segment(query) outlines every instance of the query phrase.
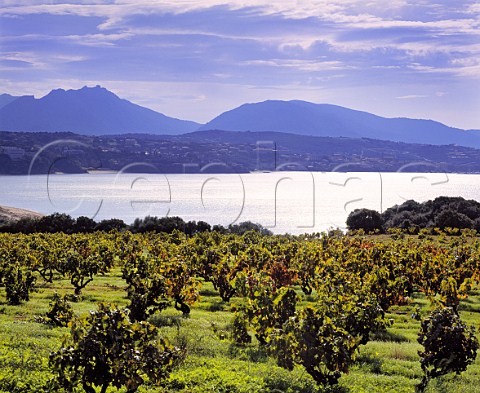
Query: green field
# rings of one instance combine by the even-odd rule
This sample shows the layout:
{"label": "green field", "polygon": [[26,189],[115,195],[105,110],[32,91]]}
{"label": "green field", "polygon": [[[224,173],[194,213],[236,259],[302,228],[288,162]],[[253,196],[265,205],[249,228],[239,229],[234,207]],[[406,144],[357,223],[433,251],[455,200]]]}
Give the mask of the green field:
{"label": "green field", "polygon": [[[190,318],[183,318],[180,312],[171,308],[150,317],[150,321],[160,328],[161,334],[168,337],[172,343],[186,344],[188,353],[186,359],[175,370],[162,387],[146,386],[140,388],[139,392],[300,392],[323,392],[300,366],[291,372],[278,367],[256,344],[239,349],[230,339],[230,325],[232,317],[229,304],[224,304],[209,283],[204,283],[200,292],[200,301],[193,306]],[[40,285],[29,301],[18,306],[0,305],[0,388],[2,392],[32,392],[53,376],[48,367],[48,354],[60,348],[63,336],[69,333],[68,328],[57,328],[36,322],[36,318],[45,314],[54,291],[62,294],[71,293],[72,289],[68,281],[59,281],[49,285]],[[419,305],[423,315],[429,311],[428,302],[420,295],[408,306],[393,307],[388,316],[395,321],[386,333],[374,335],[372,341],[361,347],[356,361],[349,373],[341,377],[339,386],[330,390],[336,392],[412,392],[422,374],[417,352],[422,347],[415,341],[421,324],[410,316]],[[126,306],[125,285],[119,272],[113,272],[102,277],[97,277],[84,291],[81,301],[73,304],[76,314],[81,315],[96,308],[96,302],[110,302]],[[480,358],[460,376],[447,376],[433,382],[426,392],[480,392]],[[480,291],[474,291],[461,305],[461,315],[463,320],[478,327],[480,320]],[[231,303],[240,301],[234,298]],[[112,387],[109,391],[118,391]]]}
{"label": "green field", "polygon": [[[432,298],[417,290],[401,301],[391,305],[386,316],[390,323],[386,330],[371,332],[367,345],[360,345],[354,362],[333,387],[319,387],[302,366],[298,365],[291,371],[279,367],[254,337],[251,344],[237,346],[232,337],[233,309],[244,302],[246,298],[234,296],[227,302],[223,301],[212,284],[196,276],[198,296],[191,306],[191,313],[186,318],[173,305],[149,317],[148,321],[159,328],[159,334],[178,347],[185,348],[185,356],[160,386],[145,384],[139,388],[138,392],[230,392],[234,393],[323,392],[352,393],[369,392],[413,392],[422,375],[418,352],[423,348],[416,342],[421,321],[432,309]],[[30,392],[47,391],[55,375],[49,367],[49,354],[60,349],[64,338],[70,334],[70,328],[54,327],[43,322],[54,294],[74,294],[71,281],[57,273],[51,284],[39,277],[29,300],[13,306],[7,302],[5,287],[0,288],[0,392]],[[388,237],[332,238],[301,238],[265,237],[247,234],[246,237],[224,237],[222,241],[231,241],[229,250],[244,246],[243,242],[259,241],[263,248],[246,248],[247,254],[238,253],[237,267],[242,254],[254,256],[262,261],[267,253],[274,262],[261,266],[274,266],[291,251],[290,247],[296,242],[295,248],[310,242],[304,252],[318,249],[323,244],[324,261],[315,262],[318,275],[319,266],[340,266],[344,269],[356,270],[355,260],[369,262],[378,272],[380,264],[386,263],[386,258],[395,259],[392,269],[404,264],[401,253],[416,252],[413,245],[430,250],[438,267],[445,263],[445,270],[454,277],[471,277],[463,263],[452,264],[452,256],[464,256],[471,266],[477,266],[479,245],[478,237],[441,237],[437,239],[418,239],[414,237],[397,240]],[[82,318],[97,308],[97,303],[104,302],[124,307],[129,304],[121,264],[117,257],[114,267],[104,274],[98,274],[83,290],[77,301],[72,303],[76,317]],[[480,392],[480,361],[478,357],[461,375],[449,375],[431,380],[426,392]],[[462,321],[480,328],[480,292],[475,272],[472,276],[474,284],[468,291],[468,297],[461,295],[461,285],[455,290],[462,299],[458,308]],[[314,293],[305,295],[298,280],[289,285],[299,296],[298,309],[318,301]],[[193,256],[192,246],[196,240],[174,236],[168,239],[172,247],[182,246]],[[147,235],[127,238],[137,241],[148,239],[159,248],[167,238]],[[427,275],[425,261],[410,264],[416,273]],[[116,234],[103,236],[118,247],[125,238]],[[385,254],[376,262],[371,262],[379,249]],[[15,237],[4,236],[1,240],[8,245]],[[253,271],[253,265],[243,265],[245,272]],[[300,266],[308,266],[303,253]],[[433,286],[419,283],[422,291]],[[24,237],[17,242],[21,242],[39,238]],[[431,262],[427,257],[417,258]],[[94,234],[89,240],[97,241]],[[333,300],[337,295],[329,293]],[[108,392],[118,391],[111,387]],[[58,239],[69,239],[62,235]]]}

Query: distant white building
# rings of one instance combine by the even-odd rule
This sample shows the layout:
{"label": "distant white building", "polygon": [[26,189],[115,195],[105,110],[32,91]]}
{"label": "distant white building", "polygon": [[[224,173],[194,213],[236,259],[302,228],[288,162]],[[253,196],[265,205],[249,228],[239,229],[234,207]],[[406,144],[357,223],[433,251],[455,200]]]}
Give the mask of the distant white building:
{"label": "distant white building", "polygon": [[25,150],[21,148],[9,146],[2,146],[4,147],[0,147],[0,153],[8,155],[12,160],[24,158],[25,154]]}

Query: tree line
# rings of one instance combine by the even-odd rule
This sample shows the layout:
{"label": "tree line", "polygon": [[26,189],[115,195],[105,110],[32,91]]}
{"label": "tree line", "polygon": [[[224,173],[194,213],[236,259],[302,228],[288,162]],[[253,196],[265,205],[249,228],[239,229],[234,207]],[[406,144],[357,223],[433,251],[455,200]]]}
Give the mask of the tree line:
{"label": "tree line", "polygon": [[413,200],[409,200],[400,205],[393,206],[382,213],[369,209],[357,209],[350,213],[346,222],[348,229],[353,230],[363,229],[366,233],[373,232],[385,232],[392,228],[398,228],[408,230],[412,233],[418,233],[420,229],[429,228],[436,228],[443,230],[448,228],[457,229],[472,229],[480,232],[480,203],[474,200],[467,200],[461,197],[447,197],[443,196],[421,203],[417,202]]}
{"label": "tree line", "polygon": [[131,225],[126,224],[123,220],[114,218],[110,219],[105,219],[98,222],[89,217],[81,216],[76,219],[65,213],[54,213],[38,218],[25,218],[15,221],[0,222],[0,233],[21,233],[25,234],[40,233],[63,233],[67,234],[86,233],[91,233],[99,231],[109,232],[112,231],[129,231],[133,233],[145,233],[149,232],[164,233],[171,233],[175,231],[179,231],[190,236],[196,233],[215,231],[221,233],[231,233],[240,235],[248,231],[256,231],[263,234],[269,235],[273,233],[259,224],[247,221],[236,224],[231,224],[226,227],[218,224],[213,226],[206,222],[202,221],[185,221],[180,217],[176,216],[170,217],[165,217],[147,216],[144,218],[136,218]]}

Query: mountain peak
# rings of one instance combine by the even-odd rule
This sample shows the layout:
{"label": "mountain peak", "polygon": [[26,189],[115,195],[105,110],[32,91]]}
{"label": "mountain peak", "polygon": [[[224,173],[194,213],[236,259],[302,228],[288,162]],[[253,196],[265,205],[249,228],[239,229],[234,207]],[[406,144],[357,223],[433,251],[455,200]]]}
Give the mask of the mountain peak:
{"label": "mountain peak", "polygon": [[343,137],[366,138],[398,142],[431,144],[435,145],[456,144],[465,146],[480,147],[480,138],[473,133],[467,133],[432,120],[420,120],[404,118],[385,118],[369,113],[330,104],[319,104],[298,100],[285,101],[275,100],[268,100],[262,102],[246,104],[221,114],[203,126],[198,130],[251,131],[257,132],[272,131],[302,135],[329,137]]}
{"label": "mountain peak", "polygon": [[5,93],[0,95],[0,109],[5,106],[9,104],[19,98],[21,98],[17,96],[13,96]]}
{"label": "mountain peak", "polygon": [[51,90],[47,95],[46,95],[42,98],[45,98],[50,97],[48,98],[54,97],[58,97],[63,95],[67,92],[64,89],[60,88],[56,89]]}
{"label": "mountain peak", "polygon": [[[99,85],[97,85],[93,87],[84,86],[80,89],[76,91],[83,93],[107,93],[112,95],[116,95],[114,93],[103,87]],[[73,92],[77,90],[69,90],[70,93],[70,91]]]}
{"label": "mountain peak", "polygon": [[136,133],[167,134],[177,134],[194,131],[199,127],[198,123],[175,119],[120,98],[112,92],[99,85],[92,87],[85,86],[77,90],[73,89],[65,90],[61,88],[53,90],[45,96],[39,99],[18,99],[0,109],[0,129],[7,131],[32,131],[63,132],[68,131],[88,135]]}
{"label": "mountain peak", "polygon": [[79,89],[70,89],[66,90],[62,88],[52,89],[45,97],[58,97],[67,95],[70,96],[99,96],[101,95],[113,97],[117,97],[114,93],[99,85],[93,87],[85,86]]}

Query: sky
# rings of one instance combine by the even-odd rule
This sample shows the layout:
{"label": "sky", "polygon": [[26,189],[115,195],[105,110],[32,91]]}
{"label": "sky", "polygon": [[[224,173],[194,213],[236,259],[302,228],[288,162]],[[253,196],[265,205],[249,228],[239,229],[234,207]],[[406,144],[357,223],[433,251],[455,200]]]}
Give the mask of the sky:
{"label": "sky", "polygon": [[271,99],[290,100],[298,99],[319,103],[335,104],[388,117],[407,117],[437,120],[451,126],[468,129],[480,129],[480,1],[464,0],[295,0],[190,0],[44,1],[0,0],[0,93],[43,96],[55,88],[73,89],[100,84],[121,97],[173,117],[204,123],[225,111],[246,103]]}

